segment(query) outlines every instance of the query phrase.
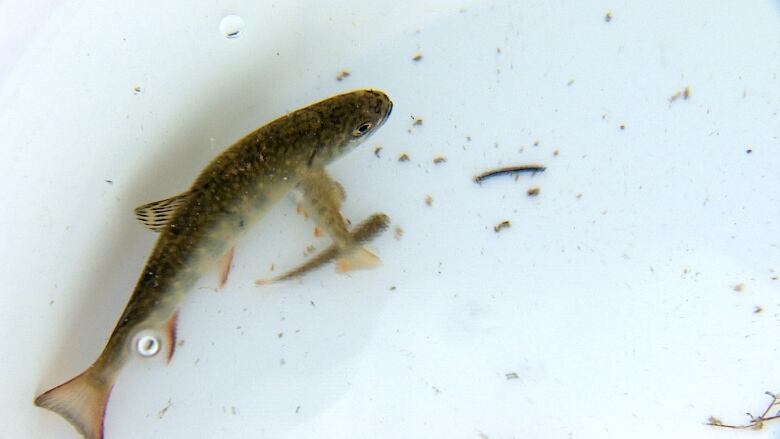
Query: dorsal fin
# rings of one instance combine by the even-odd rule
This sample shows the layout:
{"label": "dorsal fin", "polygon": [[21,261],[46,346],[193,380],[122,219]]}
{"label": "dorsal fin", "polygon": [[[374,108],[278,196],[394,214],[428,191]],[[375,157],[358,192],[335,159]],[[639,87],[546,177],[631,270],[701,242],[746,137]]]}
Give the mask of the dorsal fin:
{"label": "dorsal fin", "polygon": [[185,203],[189,196],[189,191],[176,196],[153,202],[140,206],[135,209],[136,218],[152,231],[159,232],[165,229],[176,211],[181,205]]}
{"label": "dorsal fin", "polygon": [[159,232],[165,229],[172,218],[176,210],[187,201],[191,192],[184,192],[184,193],[162,200],[149,203],[138,207],[134,210],[137,219],[152,231]]}

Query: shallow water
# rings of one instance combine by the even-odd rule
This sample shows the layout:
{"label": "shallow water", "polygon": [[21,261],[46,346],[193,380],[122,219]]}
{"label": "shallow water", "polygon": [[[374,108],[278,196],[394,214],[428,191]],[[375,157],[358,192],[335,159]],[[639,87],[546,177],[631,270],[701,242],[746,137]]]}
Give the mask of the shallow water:
{"label": "shallow water", "polygon": [[[330,168],[346,190],[345,212],[355,223],[380,210],[392,218],[391,230],[370,245],[383,261],[382,268],[341,276],[328,267],[295,282],[257,288],[254,281],[300,263],[309,244],[323,250],[330,242],[312,235],[312,225],[296,215],[293,199],[282,202],[240,243],[227,288],[215,294],[216,273],[203,278],[181,311],[177,354],[169,367],[159,358],[131,363],[117,382],[105,417],[107,438],[184,437],[278,438],[411,437],[454,438],[578,438],[737,437],[745,432],[715,431],[704,424],[711,415],[736,424],[766,407],[765,390],[780,391],[777,356],[780,241],[779,60],[778,2],[748,2],[716,8],[705,2],[656,2],[647,5],[594,2],[396,2],[384,6],[344,0],[325,4],[198,2],[184,9],[146,1],[126,6],[49,2],[46,12],[11,1],[0,6],[23,17],[4,27],[0,82],[2,272],[5,283],[0,310],[4,358],[0,370],[0,437],[78,437],[64,420],[31,404],[34,396],[82,371],[96,357],[121,311],[156,236],[134,221],[133,207],[183,191],[212,157],[246,132],[287,111],[348,89],[374,87],[386,90],[395,103],[392,118],[369,142]],[[533,162],[547,166],[545,173],[491,179],[477,186],[471,178],[490,168]],[[768,424],[755,438],[777,437],[780,426]],[[495,233],[494,227],[506,219],[512,226]]]}

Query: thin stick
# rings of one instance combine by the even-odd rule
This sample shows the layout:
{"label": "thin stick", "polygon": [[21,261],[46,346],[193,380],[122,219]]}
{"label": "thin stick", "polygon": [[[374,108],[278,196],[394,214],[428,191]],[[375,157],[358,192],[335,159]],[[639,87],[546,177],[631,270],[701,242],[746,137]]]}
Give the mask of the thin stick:
{"label": "thin stick", "polygon": [[718,419],[714,417],[710,417],[706,425],[708,425],[725,428],[738,429],[746,429],[759,430],[763,428],[765,422],[767,422],[780,419],[780,396],[767,391],[765,393],[773,398],[772,402],[771,402],[760,416],[756,417],[749,413],[745,413],[750,417],[750,421],[747,424],[737,425],[724,424]]}
{"label": "thin stick", "polygon": [[474,182],[480,184],[485,180],[492,177],[500,175],[506,175],[522,173],[532,173],[532,176],[538,172],[543,172],[547,169],[543,165],[537,164],[529,164],[531,165],[526,165],[505,167],[487,171],[474,177]]}

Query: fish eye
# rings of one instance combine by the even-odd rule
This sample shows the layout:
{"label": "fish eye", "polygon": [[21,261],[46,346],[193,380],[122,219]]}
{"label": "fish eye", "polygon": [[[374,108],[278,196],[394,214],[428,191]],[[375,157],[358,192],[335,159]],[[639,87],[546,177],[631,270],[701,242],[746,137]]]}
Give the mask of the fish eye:
{"label": "fish eye", "polygon": [[353,129],[352,135],[355,137],[359,137],[364,135],[370,130],[373,125],[371,122],[365,122],[360,125],[354,130]]}

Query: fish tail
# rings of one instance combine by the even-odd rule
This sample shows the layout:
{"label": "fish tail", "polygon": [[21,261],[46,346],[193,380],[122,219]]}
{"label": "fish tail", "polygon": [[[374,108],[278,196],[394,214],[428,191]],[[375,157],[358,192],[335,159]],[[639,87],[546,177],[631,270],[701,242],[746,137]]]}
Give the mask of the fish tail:
{"label": "fish tail", "polygon": [[378,256],[366,248],[361,246],[352,251],[349,252],[342,257],[339,257],[336,262],[336,271],[340,273],[344,273],[355,270],[362,269],[370,269],[379,266],[381,262]]}
{"label": "fish tail", "polygon": [[113,380],[107,380],[95,374],[92,369],[88,370],[72,379],[38,396],[34,401],[37,406],[50,410],[60,415],[67,420],[87,439],[103,439],[103,424],[106,407],[113,385]]}

